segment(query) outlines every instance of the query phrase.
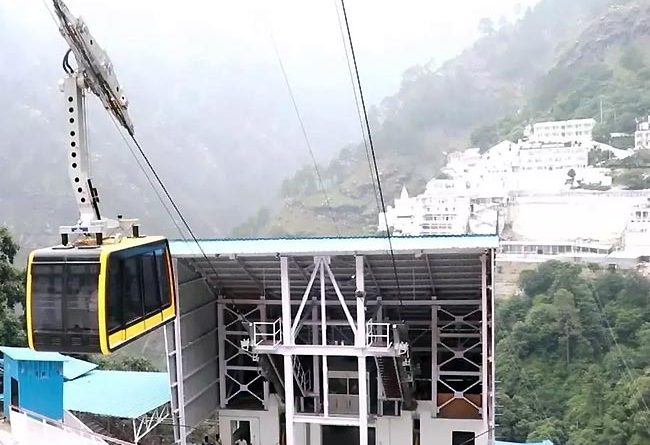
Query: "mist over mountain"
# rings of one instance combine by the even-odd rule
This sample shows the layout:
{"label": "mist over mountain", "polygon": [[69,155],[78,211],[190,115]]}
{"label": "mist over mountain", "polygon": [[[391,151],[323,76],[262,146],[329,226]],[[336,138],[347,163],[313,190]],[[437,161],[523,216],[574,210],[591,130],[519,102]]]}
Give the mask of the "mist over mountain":
{"label": "mist over mountain", "polygon": [[[130,113],[140,142],[199,237],[222,236],[264,206],[273,206],[280,201],[280,184],[310,159],[274,53],[273,38],[279,50],[318,161],[329,162],[342,146],[361,139],[334,4],[330,2],[278,2],[272,9],[260,2],[233,5],[191,1],[182,7],[170,2],[70,1],[69,6],[74,15],[81,15],[100,44],[108,51],[130,102]],[[0,73],[0,137],[0,225],[8,225],[25,251],[35,246],[56,242],[58,225],[74,223],[76,216],[65,165],[63,100],[57,86],[64,74],[60,63],[67,46],[41,2],[0,2],[0,62],[4,68]],[[488,8],[480,2],[470,15],[457,6],[443,8],[440,14],[415,14],[435,10],[427,3],[407,2],[396,12],[389,2],[350,2],[349,13],[355,21],[359,55],[366,68],[366,93],[371,104],[391,91],[397,74],[414,62],[450,58],[474,38],[478,15],[509,10],[511,0],[498,0],[505,6]],[[146,233],[162,233],[176,238],[178,234],[113,124],[92,94],[87,101],[93,182],[99,190],[103,215],[139,217]],[[464,13],[465,21],[454,22]]]}
{"label": "mist over mountain", "polygon": [[[622,6],[641,2],[598,0],[542,0],[513,23],[497,23],[487,20],[481,23],[483,36],[459,55],[438,67],[427,65],[416,66],[406,71],[399,91],[370,110],[371,126],[386,203],[390,203],[404,184],[414,193],[420,193],[427,181],[436,175],[448,152],[462,149],[479,142],[491,142],[499,137],[514,136],[528,119],[546,115],[546,113],[522,113],[529,103],[540,94],[544,86],[579,37],[583,43],[597,39],[600,34],[584,32],[597,24],[601,17],[628,10]],[[289,235],[312,233],[325,234],[345,233],[350,234],[376,232],[378,210],[364,144],[346,146],[333,161],[320,167],[325,192],[309,165],[282,184],[283,207],[278,210],[261,209],[256,216],[237,229],[236,233],[244,235],[264,234]],[[556,96],[561,92],[569,94],[580,82],[579,71],[563,70],[565,77],[553,84]],[[576,101],[592,99],[578,91],[573,97]],[[489,138],[476,138],[476,130],[489,134]],[[498,131],[503,118],[509,124],[506,130]],[[619,81],[615,86],[622,89],[625,84]]]}

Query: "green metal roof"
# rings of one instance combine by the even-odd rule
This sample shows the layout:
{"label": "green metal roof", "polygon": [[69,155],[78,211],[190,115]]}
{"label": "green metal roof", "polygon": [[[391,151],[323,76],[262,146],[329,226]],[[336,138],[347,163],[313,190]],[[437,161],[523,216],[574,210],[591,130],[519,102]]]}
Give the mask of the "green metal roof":
{"label": "green metal roof", "polygon": [[168,374],[159,372],[140,372],[95,370],[74,380],[64,382],[64,398],[63,405],[65,410],[89,413],[106,416],[132,419],[137,418],[169,402],[170,398],[170,390]]}
{"label": "green metal roof", "polygon": [[[198,240],[206,255],[227,255],[231,254],[246,255],[295,255],[319,253],[342,254],[383,254],[390,251],[389,240],[384,236],[368,236],[364,237],[319,237],[297,238],[219,239]],[[393,250],[397,253],[422,253],[497,248],[499,241],[497,235],[447,235],[437,236],[391,237]],[[182,240],[171,240],[170,245],[172,254],[176,256],[200,256],[202,253],[195,242]]]}
{"label": "green metal roof", "polygon": [[44,352],[34,351],[28,348],[14,347],[0,347],[0,351],[6,355],[17,361],[44,361],[63,362],[63,376],[65,380],[73,380],[97,368],[97,364],[67,356],[54,352]]}

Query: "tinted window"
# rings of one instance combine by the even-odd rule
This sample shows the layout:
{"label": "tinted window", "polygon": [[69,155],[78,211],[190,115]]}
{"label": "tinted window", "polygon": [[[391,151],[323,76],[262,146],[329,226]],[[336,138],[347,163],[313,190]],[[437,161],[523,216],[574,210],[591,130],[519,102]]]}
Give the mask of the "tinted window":
{"label": "tinted window", "polygon": [[171,303],[171,284],[167,264],[168,259],[166,250],[160,249],[155,250],[157,269],[158,267],[158,280],[160,284],[160,290],[162,298],[162,307],[168,307]]}
{"label": "tinted window", "polygon": [[158,274],[156,264],[156,258],[153,251],[149,253],[146,253],[141,256],[142,274],[142,278],[144,294],[144,301],[145,313],[148,314],[160,310],[161,304],[161,297],[158,282]]}
{"label": "tinted window", "polygon": [[118,258],[114,257],[110,259],[109,268],[109,279],[108,288],[109,288],[107,300],[108,326],[109,332],[120,328],[123,324],[122,283],[122,261]]}
{"label": "tinted window", "polygon": [[97,293],[98,289],[98,281],[99,265],[95,264],[66,264],[65,289],[65,315],[64,320],[65,328],[70,331],[98,331],[97,307],[98,297]]}
{"label": "tinted window", "polygon": [[32,315],[33,329],[38,330],[63,330],[62,306],[63,300],[63,274],[64,268],[62,264],[43,265],[35,264],[32,267]]}
{"label": "tinted window", "polygon": [[95,263],[67,263],[63,264],[32,264],[32,314],[33,330],[38,330],[78,333],[98,332],[97,306],[97,298],[99,265]]}
{"label": "tinted window", "polygon": [[123,260],[123,285],[124,323],[128,324],[135,321],[143,316],[143,304],[141,296],[140,284],[139,259],[137,255]]}

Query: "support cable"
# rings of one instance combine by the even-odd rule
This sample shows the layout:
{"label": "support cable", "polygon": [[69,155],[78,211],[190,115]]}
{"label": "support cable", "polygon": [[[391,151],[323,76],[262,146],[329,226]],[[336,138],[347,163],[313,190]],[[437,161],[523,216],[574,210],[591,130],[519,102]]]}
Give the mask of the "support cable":
{"label": "support cable", "polygon": [[[390,253],[398,294],[399,301],[402,302],[401,291],[393,246],[392,239],[388,225],[385,202],[377,162],[366,106],[355,52],[351,35],[350,26],[345,5],[345,0],[341,0],[342,8],[351,52],[362,109],[367,133],[377,186],[386,227],[386,236],[388,241]],[[401,304],[398,308],[401,317]]]}
{"label": "support cable", "polygon": [[374,196],[378,212],[381,212],[381,206],[379,200],[379,196],[375,180],[375,176],[369,147],[364,126],[362,114],[361,110],[350,59],[349,52],[342,23],[340,12],[336,2],[338,0],[334,0],[334,5],[336,10],[341,40],[345,55],[351,87],[353,94],[361,133],[368,165],[370,173],[370,177],[373,189]]}
{"label": "support cable", "polygon": [[275,55],[281,71],[284,82],[291,100],[292,105],[302,133],[307,148],[322,192],[324,196],[326,205],[337,235],[340,237],[341,235],[331,204],[330,199],[328,194],[316,159],[314,153],[310,139],[308,135],[296,101],[294,93],[283,63],[282,59],[274,37],[271,31],[269,29],[269,35]]}

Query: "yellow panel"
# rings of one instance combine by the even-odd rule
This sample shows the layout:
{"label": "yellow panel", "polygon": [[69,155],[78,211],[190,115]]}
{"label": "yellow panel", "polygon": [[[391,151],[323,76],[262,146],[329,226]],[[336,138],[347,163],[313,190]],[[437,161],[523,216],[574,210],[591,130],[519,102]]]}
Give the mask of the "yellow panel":
{"label": "yellow panel", "polygon": [[27,273],[26,294],[26,314],[27,328],[28,344],[31,349],[34,349],[34,344],[32,326],[32,277],[31,272],[32,268],[32,264],[34,257],[34,252],[31,252],[29,256],[28,263]]}
{"label": "yellow panel", "polygon": [[106,300],[107,291],[106,286],[108,275],[108,268],[109,252],[102,250],[100,256],[100,271],[98,281],[98,299],[97,306],[100,347],[102,354],[109,354],[110,350],[107,337],[107,315],[106,306],[107,298]]}

